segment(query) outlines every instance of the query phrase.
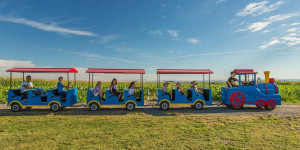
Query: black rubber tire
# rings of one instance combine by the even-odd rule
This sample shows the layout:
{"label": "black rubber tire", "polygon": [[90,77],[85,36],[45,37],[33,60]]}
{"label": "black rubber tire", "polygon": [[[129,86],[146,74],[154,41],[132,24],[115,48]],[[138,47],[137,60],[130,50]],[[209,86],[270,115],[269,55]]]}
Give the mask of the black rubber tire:
{"label": "black rubber tire", "polygon": [[93,102],[88,106],[90,106],[90,110],[93,111],[97,111],[99,109],[99,105],[95,102]]}
{"label": "black rubber tire", "polygon": [[276,107],[276,106],[272,108],[268,107],[269,106],[265,106],[263,107],[267,110],[271,110],[270,111],[275,109]]}
{"label": "black rubber tire", "polygon": [[14,112],[19,112],[22,108],[18,103],[14,103],[12,104],[11,105],[11,111]]}
{"label": "black rubber tire", "polygon": [[50,110],[54,112],[56,112],[60,110],[60,107],[58,103],[52,103],[50,106]]}
{"label": "black rubber tire", "polygon": [[195,109],[200,110],[202,109],[204,104],[201,102],[199,101],[195,103],[194,106]]}
{"label": "black rubber tire", "polygon": [[235,107],[231,106],[231,108],[235,110],[239,110],[243,109],[243,106],[245,105],[240,106],[242,107]]}
{"label": "black rubber tire", "polygon": [[165,110],[169,109],[169,103],[165,101],[163,101],[162,103],[161,101],[160,108],[161,110]]}
{"label": "black rubber tire", "polygon": [[130,102],[126,104],[126,109],[130,111],[131,111],[135,109],[135,104],[132,102]]}

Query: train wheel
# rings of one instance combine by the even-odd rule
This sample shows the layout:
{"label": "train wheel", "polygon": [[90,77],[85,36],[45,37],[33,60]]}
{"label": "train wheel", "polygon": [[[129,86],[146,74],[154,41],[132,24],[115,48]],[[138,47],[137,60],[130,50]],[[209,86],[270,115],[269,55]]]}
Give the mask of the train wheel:
{"label": "train wheel", "polygon": [[203,103],[199,101],[195,103],[194,108],[198,110],[202,109],[203,107]]}
{"label": "train wheel", "polygon": [[273,99],[269,99],[267,102],[266,106],[265,104],[265,109],[268,110],[272,110],[276,108],[277,102]]}
{"label": "train wheel", "polygon": [[260,100],[257,100],[256,105],[258,108],[262,108],[266,105],[266,101],[262,99],[258,99]]}
{"label": "train wheel", "polygon": [[130,111],[134,110],[135,108],[135,104],[131,102],[130,102],[126,104],[126,109]]}
{"label": "train wheel", "polygon": [[59,104],[57,103],[52,103],[50,106],[50,110],[54,112],[57,112],[60,108]]}
{"label": "train wheel", "polygon": [[160,108],[163,110],[167,110],[169,107],[169,103],[165,101],[160,104]]}
{"label": "train wheel", "polygon": [[99,105],[95,102],[92,102],[90,105],[90,109],[91,111],[95,111],[99,109]]}
{"label": "train wheel", "polygon": [[18,103],[15,103],[11,104],[11,111],[13,112],[17,112],[21,110],[22,108]]}
{"label": "train wheel", "polygon": [[230,104],[231,104],[233,109],[242,109],[245,102],[245,97],[242,93],[238,92],[235,92],[231,94],[230,99]]}

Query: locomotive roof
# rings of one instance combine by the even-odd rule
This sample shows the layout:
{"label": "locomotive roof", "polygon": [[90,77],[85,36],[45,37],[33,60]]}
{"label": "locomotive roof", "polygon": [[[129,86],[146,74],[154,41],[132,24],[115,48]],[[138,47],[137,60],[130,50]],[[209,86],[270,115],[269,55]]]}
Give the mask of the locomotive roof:
{"label": "locomotive roof", "polygon": [[253,69],[235,69],[234,71],[238,74],[257,74],[257,72],[254,72]]}

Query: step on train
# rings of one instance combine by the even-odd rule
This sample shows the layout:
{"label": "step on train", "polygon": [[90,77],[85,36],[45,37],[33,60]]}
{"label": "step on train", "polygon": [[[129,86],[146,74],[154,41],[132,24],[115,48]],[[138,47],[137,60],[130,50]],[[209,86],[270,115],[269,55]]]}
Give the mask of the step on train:
{"label": "step on train", "polygon": [[[76,74],[79,72],[74,68],[12,68],[5,71],[10,73],[10,87],[8,94],[7,106],[11,107],[11,111],[17,112],[23,109],[21,108],[44,107],[49,107],[51,111],[56,112],[66,107],[70,107],[78,103],[78,99],[76,81]],[[111,107],[124,107],[130,111],[139,106],[145,106],[144,102],[143,77],[145,73],[145,69],[111,69],[89,68],[85,71],[89,76],[89,87],[87,91],[86,106],[88,106],[92,112],[108,106]],[[189,105],[195,109],[198,110],[202,109],[204,105],[214,105],[212,99],[212,91],[210,87],[210,75],[214,73],[208,69],[157,69],[157,94],[157,106],[159,106],[161,110],[167,110],[170,106],[185,105]],[[253,69],[235,69],[234,72],[238,77],[238,84],[236,85],[228,81],[226,83],[228,87],[221,87],[221,103],[232,109],[242,109],[246,105],[255,105],[259,108],[264,108],[267,110],[271,110],[275,109],[277,105],[281,105],[281,97],[278,86],[275,82],[274,78],[269,78],[270,71],[264,71],[265,78],[265,82],[261,83],[260,79],[257,80],[257,72],[254,72]],[[12,89],[13,73],[23,73],[23,81],[22,86],[25,81],[25,73],[67,73],[67,85],[62,85],[69,88],[62,95],[59,91],[62,89],[51,89],[46,92],[44,89],[39,87],[26,90],[26,94],[21,93],[22,89]],[[140,74],[140,86],[138,92],[140,97],[136,97],[135,95],[129,94],[131,89],[126,89],[121,93],[113,93],[111,88],[106,89],[102,94],[105,95],[105,99],[93,93],[94,89],[93,79],[95,74]],[[170,94],[162,90],[160,86],[161,85],[160,76],[166,74],[198,74],[203,76],[203,87],[201,88],[196,87],[187,89],[187,93],[183,93],[179,84],[177,88],[173,88]],[[70,74],[74,74],[74,81],[73,88],[70,88],[69,82]],[[205,76],[208,76],[208,87],[205,87]],[[169,84],[166,81],[164,85]],[[196,85],[195,81],[193,84]]]}

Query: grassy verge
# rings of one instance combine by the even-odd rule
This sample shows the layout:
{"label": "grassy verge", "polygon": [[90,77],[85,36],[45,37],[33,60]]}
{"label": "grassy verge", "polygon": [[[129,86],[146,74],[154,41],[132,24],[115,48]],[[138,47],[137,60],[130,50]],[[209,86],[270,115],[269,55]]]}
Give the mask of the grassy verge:
{"label": "grassy verge", "polygon": [[106,116],[82,116],[84,115],[69,116],[55,115],[51,114],[44,116],[4,116],[0,117],[0,149],[13,149],[17,148],[24,149],[91,149],[97,148],[104,149],[300,149],[300,119],[292,118],[281,118],[274,116],[254,116],[232,115],[228,116],[208,115],[190,115],[176,114],[173,116],[153,116],[140,113],[142,114],[134,114]]}

